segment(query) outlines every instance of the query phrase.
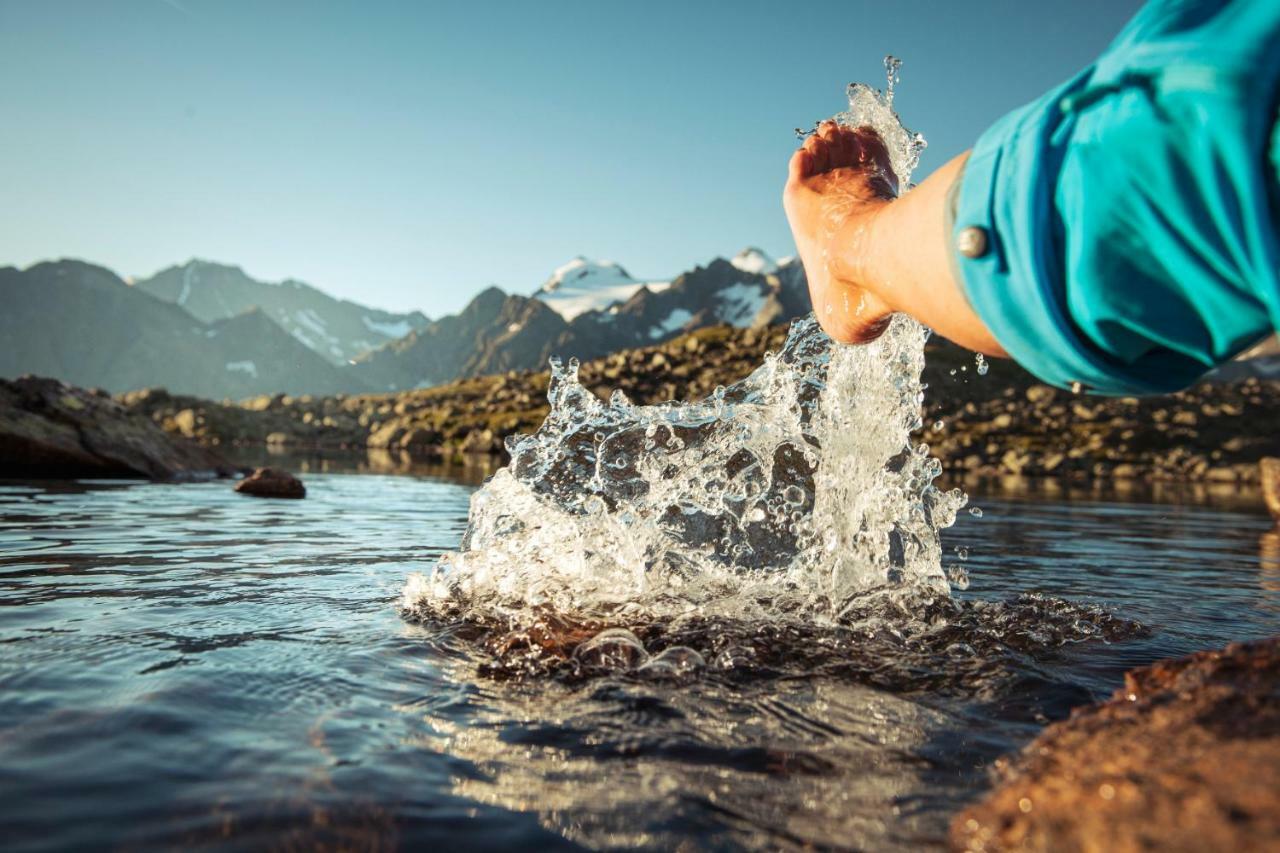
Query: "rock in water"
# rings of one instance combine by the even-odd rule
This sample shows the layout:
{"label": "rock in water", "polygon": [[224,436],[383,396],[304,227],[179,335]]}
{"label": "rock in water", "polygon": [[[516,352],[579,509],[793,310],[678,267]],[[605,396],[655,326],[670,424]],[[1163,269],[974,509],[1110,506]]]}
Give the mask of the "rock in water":
{"label": "rock in water", "polygon": [[1267,506],[1273,517],[1280,521],[1280,458],[1272,457],[1266,457],[1261,460],[1260,464],[1262,489]]}
{"label": "rock in water", "polygon": [[300,499],[306,497],[306,489],[302,482],[290,473],[275,468],[266,467],[255,469],[251,474],[236,484],[235,491],[252,496],[296,499]]}
{"label": "rock in water", "polygon": [[1280,637],[1153,664],[1127,673],[1125,686],[1106,703],[1074,712],[1070,719],[1050,726],[1016,758],[998,764],[999,786],[984,800],[959,814],[951,826],[951,845],[958,850],[1105,850],[1109,851],[1200,850],[1256,850],[1280,848]]}
{"label": "rock in water", "polygon": [[146,416],[128,410],[103,392],[81,389],[54,379],[27,376],[12,381],[0,380],[0,477],[70,478],[102,476],[144,477],[154,479],[231,475],[234,467],[217,453],[178,436],[168,434]]}

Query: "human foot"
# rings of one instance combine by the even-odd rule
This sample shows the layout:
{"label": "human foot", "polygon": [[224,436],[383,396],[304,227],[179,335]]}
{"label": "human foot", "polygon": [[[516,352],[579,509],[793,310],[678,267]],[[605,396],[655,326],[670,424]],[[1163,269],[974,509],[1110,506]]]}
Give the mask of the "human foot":
{"label": "human foot", "polygon": [[828,120],[793,155],[783,196],[784,206],[801,261],[805,269],[811,300],[820,325],[835,340],[849,344],[872,341],[886,329],[893,310],[881,296],[866,288],[857,271],[841,259],[862,257],[870,241],[869,227],[875,213],[897,195],[897,180],[890,166],[888,153],[880,139],[869,129],[852,130]]}

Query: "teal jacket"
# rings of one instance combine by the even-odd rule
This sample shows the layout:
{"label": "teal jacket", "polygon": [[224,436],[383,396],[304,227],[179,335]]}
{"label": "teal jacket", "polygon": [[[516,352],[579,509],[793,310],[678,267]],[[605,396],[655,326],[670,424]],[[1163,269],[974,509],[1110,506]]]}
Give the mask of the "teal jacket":
{"label": "teal jacket", "polygon": [[1280,0],[1167,0],[1147,5],[1094,64],[1048,94],[998,121],[976,143],[952,200],[957,267],[970,303],[1011,356],[1047,383],[1108,394],[1164,393],[1184,387],[1280,326]]}

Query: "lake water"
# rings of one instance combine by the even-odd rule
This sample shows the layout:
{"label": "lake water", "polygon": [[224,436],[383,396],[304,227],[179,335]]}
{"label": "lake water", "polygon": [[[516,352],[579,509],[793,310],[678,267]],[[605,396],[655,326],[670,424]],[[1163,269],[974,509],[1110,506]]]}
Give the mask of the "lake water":
{"label": "lake water", "polygon": [[944,537],[945,549],[968,548],[971,585],[943,643],[892,637],[769,636],[781,662],[716,667],[679,684],[623,674],[595,678],[501,677],[491,673],[492,654],[456,627],[407,623],[396,608],[406,577],[458,545],[473,484],[433,477],[314,473],[304,502],[262,501],[235,495],[228,484],[0,483],[0,835],[9,851],[96,848],[412,848],[428,842],[472,849],[615,847],[918,849],[941,844],[950,814],[984,790],[993,758],[1016,749],[1075,705],[1110,694],[1130,667],[1195,650],[1280,633],[1280,545],[1260,509],[1244,507],[1100,500],[1068,496],[974,497],[983,517],[966,514]]}

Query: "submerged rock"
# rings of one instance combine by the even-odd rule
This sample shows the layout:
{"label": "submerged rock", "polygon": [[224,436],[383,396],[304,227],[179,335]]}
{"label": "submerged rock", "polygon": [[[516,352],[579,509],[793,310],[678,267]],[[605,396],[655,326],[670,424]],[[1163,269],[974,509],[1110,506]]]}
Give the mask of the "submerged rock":
{"label": "submerged rock", "polygon": [[0,380],[0,477],[72,478],[100,476],[142,477],[160,480],[204,476],[229,476],[235,469],[216,451],[165,431],[145,416],[130,410],[102,392],[73,387],[55,379],[27,376],[12,381]]}
{"label": "submerged rock", "polygon": [[1125,686],[1106,703],[1076,711],[1070,719],[1050,726],[1016,758],[998,764],[999,783],[994,792],[956,817],[951,828],[952,848],[959,850],[1105,850],[1109,851],[1277,849],[1280,845],[1280,637],[1153,664],[1127,673]]}
{"label": "submerged rock", "polygon": [[1280,458],[1272,457],[1266,457],[1260,461],[1260,471],[1262,488],[1266,504],[1273,517],[1280,521]]}
{"label": "submerged rock", "polygon": [[236,484],[235,491],[252,496],[277,498],[300,499],[306,497],[306,489],[302,482],[292,474],[276,468],[266,467],[255,469],[251,474]]}

